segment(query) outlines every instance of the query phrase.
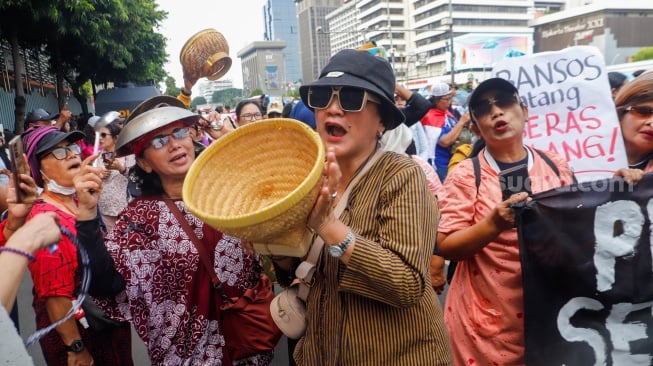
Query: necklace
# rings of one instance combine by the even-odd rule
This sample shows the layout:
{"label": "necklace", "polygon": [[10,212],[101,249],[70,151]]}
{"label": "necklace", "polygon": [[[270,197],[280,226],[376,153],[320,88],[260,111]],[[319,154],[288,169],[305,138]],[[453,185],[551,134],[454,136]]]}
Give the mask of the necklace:
{"label": "necklace", "polygon": [[77,209],[70,206],[62,200],[54,195],[48,191],[45,191],[41,194],[48,197],[53,201],[64,207],[71,215],[76,216],[77,214]]}
{"label": "necklace", "polygon": [[648,154],[645,158],[638,162],[629,165],[629,168],[634,169],[644,169],[649,160],[653,158],[653,154]]}

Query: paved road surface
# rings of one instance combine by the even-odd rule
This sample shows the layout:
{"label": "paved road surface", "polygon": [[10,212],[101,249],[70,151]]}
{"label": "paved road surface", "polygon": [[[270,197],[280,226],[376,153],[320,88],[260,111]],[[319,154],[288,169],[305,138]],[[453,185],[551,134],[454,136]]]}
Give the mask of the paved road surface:
{"label": "paved road surface", "polygon": [[[35,323],[32,305],[32,282],[28,271],[24,278],[19,291],[17,304],[19,311],[19,317],[21,332],[21,336],[25,339],[35,331]],[[132,329],[132,340],[133,344],[132,349],[133,358],[135,366],[151,366],[145,346],[138,336]],[[285,336],[279,343],[275,352],[275,358],[271,366],[288,366],[287,347]],[[38,343],[29,348],[28,351],[34,362],[34,366],[46,366]]]}
{"label": "paved road surface", "polygon": [[[18,296],[18,304],[21,332],[23,339],[25,339],[35,331],[35,327],[34,316],[32,306],[32,282],[29,274],[27,271],[20,288]],[[132,329],[132,340],[133,344],[132,349],[133,358],[135,366],[151,366],[144,344]],[[287,340],[284,335],[275,350],[275,357],[271,366],[287,366],[289,361],[287,349]],[[32,358],[35,366],[46,366],[39,345],[36,344],[27,349]],[[446,295],[447,286],[444,293],[438,297],[443,305],[444,301]]]}

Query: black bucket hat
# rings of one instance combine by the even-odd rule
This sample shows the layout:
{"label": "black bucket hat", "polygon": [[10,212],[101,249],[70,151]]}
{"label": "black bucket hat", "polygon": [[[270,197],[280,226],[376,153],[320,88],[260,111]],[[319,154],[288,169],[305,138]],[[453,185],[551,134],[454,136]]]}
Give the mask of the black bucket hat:
{"label": "black bucket hat", "polygon": [[473,91],[468,98],[468,106],[472,122],[476,123],[475,117],[473,115],[473,107],[479,100],[482,95],[488,91],[493,90],[498,90],[507,91],[518,95],[518,89],[509,81],[503,78],[495,77],[486,80],[480,83]]}
{"label": "black bucket hat", "polygon": [[404,122],[406,116],[396,107],[394,102],[395,80],[394,74],[391,66],[387,60],[373,55],[366,51],[350,49],[344,49],[332,57],[321,72],[319,79],[310,84],[300,87],[300,96],[307,107],[312,110],[308,105],[308,91],[310,87],[327,86],[349,86],[364,89],[378,96],[381,100],[381,113],[384,126],[389,130]]}

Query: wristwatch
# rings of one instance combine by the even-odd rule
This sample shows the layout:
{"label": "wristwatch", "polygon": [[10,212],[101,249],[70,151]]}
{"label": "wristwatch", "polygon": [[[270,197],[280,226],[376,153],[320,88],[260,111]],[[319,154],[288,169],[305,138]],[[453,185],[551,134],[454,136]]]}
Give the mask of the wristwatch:
{"label": "wristwatch", "polygon": [[225,120],[221,119],[218,121],[212,121],[209,125],[209,126],[212,130],[219,131],[223,129],[224,125],[224,121]]}
{"label": "wristwatch", "polygon": [[69,346],[65,346],[66,351],[68,352],[79,353],[83,351],[84,347],[83,341],[81,339],[77,339],[72,342]]}
{"label": "wristwatch", "polygon": [[340,258],[345,252],[348,248],[354,242],[355,238],[353,231],[350,228],[344,240],[337,244],[328,247],[328,251],[331,256],[336,258]]}

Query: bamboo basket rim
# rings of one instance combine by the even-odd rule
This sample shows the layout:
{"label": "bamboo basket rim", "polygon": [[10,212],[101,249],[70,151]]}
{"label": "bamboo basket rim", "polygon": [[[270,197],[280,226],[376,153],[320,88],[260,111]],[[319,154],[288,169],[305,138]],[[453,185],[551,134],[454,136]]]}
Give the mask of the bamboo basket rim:
{"label": "bamboo basket rim", "polygon": [[[325,148],[318,134],[302,122],[293,119],[283,118],[263,120],[247,124],[227,134],[209,145],[193,163],[186,176],[182,190],[182,197],[188,209],[204,221],[214,226],[224,229],[236,229],[253,226],[268,222],[290,210],[309,194],[321,178],[325,161]],[[271,129],[280,129],[283,128],[290,128],[304,133],[306,138],[309,143],[315,144],[317,151],[316,158],[309,174],[300,184],[283,198],[259,210],[245,214],[229,216],[221,216],[201,211],[193,202],[193,195],[201,194],[194,189],[196,180],[201,172],[214,156],[227,145],[241,139],[246,142],[247,136],[257,133],[265,133]],[[267,160],[262,155],[259,160],[263,162]],[[276,140],[281,144],[283,140]]]}

